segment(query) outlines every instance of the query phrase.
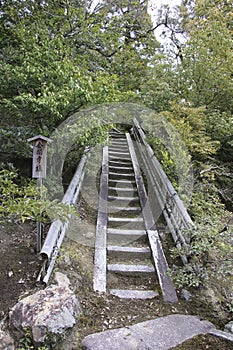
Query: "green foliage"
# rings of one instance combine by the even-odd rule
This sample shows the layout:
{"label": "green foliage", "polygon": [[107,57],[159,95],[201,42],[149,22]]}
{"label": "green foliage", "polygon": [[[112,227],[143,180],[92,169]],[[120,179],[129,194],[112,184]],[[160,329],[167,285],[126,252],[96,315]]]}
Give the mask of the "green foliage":
{"label": "green foliage", "polygon": [[232,22],[232,8],[229,1],[219,0],[217,7],[216,2],[201,0],[195,0],[190,7],[186,7],[187,11],[183,29],[188,35],[188,39],[182,49],[183,60],[180,69],[180,86],[182,89],[183,97],[192,102],[197,106],[204,105],[211,109],[216,108],[222,111],[232,111],[232,96],[233,92],[232,75],[232,67],[233,59],[231,47],[232,39],[232,32],[230,23]]}
{"label": "green foliage", "polygon": [[[218,196],[212,191],[206,192],[202,189],[193,194],[192,203],[190,209],[195,221],[195,229],[187,230],[182,230],[185,237],[190,237],[190,241],[188,253],[189,255],[189,264],[181,267],[174,266],[171,273],[176,284],[180,287],[188,286],[189,287],[199,287],[207,284],[211,278],[220,283],[223,273],[226,279],[231,275],[233,256],[231,230],[233,228],[230,224],[232,214],[225,210],[224,206],[220,201]],[[180,252],[177,248],[173,248],[171,252],[174,257],[178,257]]]}
{"label": "green foliage", "polygon": [[29,328],[24,328],[24,336],[19,340],[19,344],[18,345],[17,350],[27,350],[34,349],[34,347],[32,341],[32,336],[31,332]]}
{"label": "green foliage", "polygon": [[216,153],[219,147],[219,142],[211,139],[207,132],[206,110],[205,107],[193,107],[192,104],[185,102],[181,103],[172,103],[169,112],[165,112],[163,113],[174,126],[175,126],[184,142],[194,159],[204,160],[210,156]]}
{"label": "green foliage", "polygon": [[163,55],[161,52],[155,53],[151,62],[147,69],[147,74],[146,79],[144,78],[142,82],[142,85],[138,94],[139,101],[143,103],[147,106],[158,112],[165,111],[169,109],[171,101],[176,100],[177,98],[177,93],[176,89],[177,79],[175,72],[173,68],[173,63],[164,53]]}
{"label": "green foliage", "polygon": [[155,137],[149,136],[148,138],[147,136],[147,141],[153,149],[156,155],[156,156],[163,168],[163,169],[176,190],[178,187],[178,177],[176,169],[176,165],[174,160],[171,154],[166,147],[166,145],[159,139]]}
{"label": "green foliage", "polygon": [[68,219],[69,215],[74,212],[68,205],[59,202],[55,200],[53,201],[46,200],[46,192],[45,188],[42,188],[42,193],[37,187],[36,183],[33,181],[28,181],[28,183],[23,185],[19,183],[19,178],[15,169],[7,170],[9,169],[0,170],[0,200],[1,204],[0,209],[0,217],[2,222],[6,221],[17,222],[24,222],[27,220],[36,220],[44,222],[48,220],[48,216],[51,219],[60,219],[64,221]]}
{"label": "green foliage", "polygon": [[[125,5],[128,11],[123,10],[121,1],[111,4],[103,2],[97,6],[92,13],[91,2],[78,2],[68,1],[61,5],[59,0],[51,2],[17,1],[5,1],[1,7],[0,22],[1,47],[0,66],[0,97],[1,133],[6,135],[10,126],[14,125],[17,133],[19,127],[30,128],[31,134],[42,133],[47,136],[66,118],[82,108],[90,105],[115,101],[123,102],[134,98],[142,82],[142,76],[146,76],[147,64],[153,51],[152,44],[158,45],[150,29],[151,25],[146,10],[146,5],[138,1]],[[0,151],[15,154],[17,138],[11,137],[11,143],[6,143]],[[17,156],[24,149],[18,149]]]}
{"label": "green foliage", "polygon": [[216,140],[220,143],[220,147],[217,155],[219,159],[231,162],[233,158],[233,116],[231,112],[222,112],[218,110],[210,110],[206,116],[206,120],[207,132],[211,136],[212,140]]}
{"label": "green foliage", "polygon": [[[201,0],[183,1],[178,11],[170,12],[164,8],[161,14],[165,22],[165,33],[173,44],[166,49],[170,54],[172,65],[170,70],[174,75],[167,75],[169,86],[176,97],[173,101],[185,101],[185,105],[178,107],[166,108],[173,114],[172,119],[179,130],[192,154],[200,160],[205,161],[205,158],[216,154],[223,159],[232,160],[232,109],[233,83],[232,76],[233,58],[231,49],[232,45],[232,5],[230,1],[218,0],[217,2]],[[184,113],[184,108],[189,109],[188,114],[191,118],[179,118]],[[174,57],[178,59],[174,65]],[[195,118],[195,125],[192,123]]]}
{"label": "green foliage", "polygon": [[[24,335],[19,340],[18,346],[17,346],[16,350],[26,350],[35,349],[35,348],[33,344],[32,334],[31,330],[27,327],[25,327],[24,330]],[[49,350],[49,348],[45,346],[42,346],[38,347],[38,350]]]}
{"label": "green foliage", "polygon": [[161,114],[152,113],[144,118],[142,125],[148,136],[147,138],[163,168],[173,185],[178,192],[184,202],[188,203],[190,199],[190,193],[192,190],[192,170],[191,157],[186,146],[177,130],[166,116],[165,112],[159,113]]}

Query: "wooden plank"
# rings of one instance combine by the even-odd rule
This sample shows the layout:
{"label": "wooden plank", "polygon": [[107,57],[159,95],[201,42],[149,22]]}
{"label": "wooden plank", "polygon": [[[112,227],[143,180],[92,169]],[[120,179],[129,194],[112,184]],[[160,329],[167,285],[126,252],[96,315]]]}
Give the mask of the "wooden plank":
{"label": "wooden plank", "polygon": [[[162,168],[153,151],[150,146],[145,142],[145,136],[136,119],[135,122],[135,135],[140,145],[138,148],[142,162],[147,173],[148,178],[152,191],[155,195],[157,201],[166,221],[174,242],[178,249],[181,250],[180,256],[184,265],[187,264],[187,257],[181,249],[183,246],[187,252],[188,250],[188,242],[182,233],[181,228],[183,227],[192,228],[193,223],[177,193],[175,191],[173,187]],[[166,204],[168,199],[169,199],[171,205]]]}
{"label": "wooden plank", "polygon": [[134,123],[137,129],[137,131],[144,146],[149,157],[148,157],[156,170],[160,175],[160,177],[168,191],[171,197],[174,197],[174,200],[176,207],[179,211],[184,221],[188,226],[193,226],[193,222],[190,217],[183,203],[178,195],[175,190],[169,179],[163,169],[161,165],[155,155],[154,152],[149,144],[145,141],[146,137],[146,136],[140,126],[136,118],[135,117],[134,122]]}
{"label": "wooden plank", "polygon": [[106,251],[107,221],[107,211],[108,189],[108,146],[103,147],[103,152],[102,171],[100,181],[99,203],[99,207],[97,219],[96,232],[95,250],[94,265],[94,271],[93,290],[101,292],[106,292],[106,267],[107,255]]}
{"label": "wooden plank", "polygon": [[172,303],[178,302],[177,295],[173,284],[170,277],[167,273],[168,267],[167,261],[163,251],[162,245],[159,238],[159,235],[155,227],[155,225],[152,212],[150,207],[141,173],[139,165],[134,148],[133,143],[129,134],[126,134],[133,165],[135,173],[136,184],[138,189],[139,199],[141,204],[145,225],[147,231],[150,244],[155,265],[161,289],[163,296],[164,301]]}
{"label": "wooden plank", "polygon": [[159,237],[158,232],[155,230],[148,230],[147,232],[155,265],[159,281],[160,286],[162,291],[164,302],[172,303],[176,303],[178,302],[178,298],[172,281],[171,280],[170,276],[168,274],[168,265]]}
{"label": "wooden plank", "polygon": [[[75,173],[62,200],[62,203],[74,204],[78,197],[82,183],[85,171],[85,167],[87,156],[84,154],[79,163]],[[50,259],[54,249],[56,245],[60,235],[61,230],[63,229],[64,224],[57,218],[51,225],[41,250],[40,254],[43,258]]]}

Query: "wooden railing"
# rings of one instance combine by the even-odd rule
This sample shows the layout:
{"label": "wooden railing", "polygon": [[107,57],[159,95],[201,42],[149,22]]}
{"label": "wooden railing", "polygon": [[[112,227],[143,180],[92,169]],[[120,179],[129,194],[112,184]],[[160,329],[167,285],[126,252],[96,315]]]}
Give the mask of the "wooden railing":
{"label": "wooden railing", "polygon": [[135,145],[140,162],[140,164],[146,176],[146,180],[148,184],[148,196],[152,209],[153,207],[153,202],[156,198],[157,212],[162,213],[167,225],[168,229],[171,234],[175,244],[180,251],[181,258],[184,264],[187,264],[187,260],[189,240],[187,236],[182,233],[183,229],[190,229],[193,227],[193,223],[184,205],[167,176],[155,155],[151,147],[146,141],[146,134],[145,134],[136,118],[135,117],[132,132],[135,141]]}
{"label": "wooden railing", "polygon": [[[141,167],[146,176],[146,180],[148,187],[148,199],[153,212],[153,202],[156,202],[157,212],[163,215],[168,229],[171,234],[175,244],[180,251],[181,258],[184,264],[187,264],[188,260],[189,237],[183,233],[184,229],[192,229],[194,225],[184,205],[167,176],[150,146],[146,141],[146,136],[137,119],[134,119],[132,133],[135,143],[135,147],[139,161]],[[69,221],[63,222],[57,219],[51,225],[41,250],[40,256],[43,261],[41,270],[36,281],[47,284],[53,270],[58,253],[66,233],[69,226]],[[71,182],[63,198],[62,202],[71,205],[77,203],[85,172],[85,167],[88,155],[84,153]]]}
{"label": "wooden railing", "polygon": [[[43,261],[41,269],[36,282],[41,282],[47,284],[51,275],[52,271],[54,267],[55,261],[69,225],[69,220],[63,222],[57,218],[51,225],[48,232],[40,253],[40,256]],[[62,202],[71,205],[76,204],[79,195],[83,180],[85,172],[85,167],[88,155],[84,154],[81,159],[74,175],[64,196]]]}

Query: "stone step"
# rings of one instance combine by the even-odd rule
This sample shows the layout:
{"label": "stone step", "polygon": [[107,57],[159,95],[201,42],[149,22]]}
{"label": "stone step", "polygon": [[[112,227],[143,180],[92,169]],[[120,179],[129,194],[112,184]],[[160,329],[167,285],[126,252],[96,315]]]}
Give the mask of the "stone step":
{"label": "stone step", "polygon": [[120,178],[130,178],[134,179],[135,176],[134,173],[126,173],[109,171],[109,175],[112,179],[112,177],[117,178],[115,177]]}
{"label": "stone step", "polygon": [[116,217],[112,216],[108,217],[108,224],[109,228],[122,228],[122,230],[124,226],[124,229],[139,229],[143,230],[145,228],[144,221],[142,217],[135,217],[135,213],[133,216],[134,217],[128,217],[130,216],[124,217],[119,215]]}
{"label": "stone step", "polygon": [[110,145],[108,148],[109,151],[113,151],[115,152],[117,151],[121,152],[125,152],[129,153],[128,146],[126,145],[121,145],[117,144],[119,145]]}
{"label": "stone step", "polygon": [[110,289],[109,292],[110,294],[118,297],[122,299],[151,299],[159,296],[159,293],[152,290],[134,290],[128,289],[130,290],[116,289]]}
{"label": "stone step", "polygon": [[112,160],[118,160],[120,157],[121,161],[122,159],[126,160],[131,161],[131,159],[129,155],[125,155],[125,156],[117,154],[109,154],[109,159]]}
{"label": "stone step", "polygon": [[120,142],[116,140],[113,141],[113,140],[109,143],[111,144],[107,147],[115,148],[116,147],[121,147],[129,149],[127,142],[124,142],[120,141]]}
{"label": "stone step", "polygon": [[133,207],[127,206],[124,207],[120,206],[110,206],[109,204],[108,209],[108,214],[112,216],[129,217],[135,217],[135,215],[141,215],[141,207],[139,206],[131,206]]}
{"label": "stone step", "polygon": [[108,228],[107,231],[108,237],[108,241],[109,243],[113,241],[118,243],[122,241],[130,243],[130,244],[139,240],[143,240],[145,242],[147,239],[147,233],[145,230],[139,229],[126,229],[112,228]]}
{"label": "stone step", "polygon": [[129,207],[113,206],[108,206],[109,211],[110,213],[115,211],[124,212],[124,211],[128,212],[133,211],[131,212],[140,211],[142,210],[140,206],[136,207]]}
{"label": "stone step", "polygon": [[155,269],[153,265],[137,265],[115,264],[107,264],[107,270],[114,273],[127,275],[144,274],[148,274],[155,273]]}
{"label": "stone step", "polygon": [[[109,167],[115,167],[119,168],[120,171],[121,168],[130,167],[132,169],[133,169],[132,165],[131,160],[126,160],[122,161],[122,159],[120,160],[115,159],[117,160],[109,160]],[[123,168],[122,170],[124,170]]]}
{"label": "stone step", "polygon": [[125,147],[126,148],[122,147],[110,147],[109,150],[109,154],[112,153],[113,155],[118,154],[116,155],[121,154],[119,155],[119,159],[120,161],[122,157],[121,152],[123,155],[123,160],[125,159],[124,155],[126,155],[130,157],[130,155],[128,149]]}
{"label": "stone step", "polygon": [[116,141],[120,139],[122,140],[126,140],[126,136],[125,133],[120,133],[122,134],[114,135],[109,135],[111,136],[110,141],[113,142],[111,141]]}
{"label": "stone step", "polygon": [[136,182],[135,180],[123,179],[122,180],[120,179],[115,180],[117,179],[109,179],[109,182],[117,183],[118,185],[121,184],[131,185],[132,184],[134,186],[136,186]]}
{"label": "stone step", "polygon": [[113,131],[115,130],[111,131],[110,130],[109,135],[112,137],[125,137],[125,133],[118,131],[120,130],[115,131],[117,130]]}
{"label": "stone step", "polygon": [[109,186],[108,189],[111,190],[115,191],[119,192],[117,191],[132,192],[137,192],[137,189],[135,188],[128,188],[114,187]]}
{"label": "stone step", "polygon": [[128,159],[121,159],[117,158],[113,160],[109,159],[109,165],[113,165],[116,164],[114,165],[122,167],[127,166],[132,166],[132,162],[131,159],[127,160]]}
{"label": "stone step", "polygon": [[118,246],[108,245],[107,248],[107,252],[109,257],[115,257],[134,258],[149,258],[151,255],[151,251],[149,247],[134,247],[122,246]]}
{"label": "stone step", "polygon": [[125,135],[120,135],[120,137],[111,138],[110,141],[113,142],[122,141],[127,142],[126,137]]}
{"label": "stone step", "polygon": [[128,144],[125,140],[124,142],[120,140],[121,141],[114,140],[114,141],[112,140],[109,146],[112,147],[119,147],[117,146],[122,147],[124,147],[128,149]]}
{"label": "stone step", "polygon": [[138,202],[139,201],[139,197],[135,196],[136,197],[126,197],[114,196],[110,195],[109,194],[108,199],[113,200],[123,201],[127,201],[129,202],[134,201]]}
{"label": "stone step", "polygon": [[126,230],[118,229],[108,228],[107,231],[107,233],[112,234],[119,234],[117,233],[125,235],[140,236],[138,235],[142,236],[147,235],[147,234],[146,230]]}
{"label": "stone step", "polygon": [[120,151],[110,150],[107,152],[111,155],[116,155],[120,157],[121,156],[123,156],[124,158],[125,154],[128,158],[130,155],[128,150],[126,151]]}
{"label": "stone step", "polygon": [[141,217],[131,218],[115,217],[108,217],[108,221],[110,222],[125,223],[129,222],[132,223],[132,222],[134,223],[143,222],[143,218]]}
{"label": "stone step", "polygon": [[109,169],[114,169],[116,171],[131,171],[131,172],[133,171],[133,167],[131,166],[126,167],[124,166],[121,167],[113,165],[109,165]]}
{"label": "stone step", "polygon": [[[134,180],[127,180],[113,179],[109,179],[109,186],[111,187],[116,186],[122,188],[122,189],[132,187],[132,189],[136,189],[136,184]],[[116,192],[112,194],[114,195],[115,193],[116,195],[120,194],[115,191]],[[128,193],[129,194],[130,192],[125,192],[124,195],[125,197],[126,195],[126,193]],[[133,196],[135,192],[131,194]],[[109,194],[110,196],[110,193]]]}

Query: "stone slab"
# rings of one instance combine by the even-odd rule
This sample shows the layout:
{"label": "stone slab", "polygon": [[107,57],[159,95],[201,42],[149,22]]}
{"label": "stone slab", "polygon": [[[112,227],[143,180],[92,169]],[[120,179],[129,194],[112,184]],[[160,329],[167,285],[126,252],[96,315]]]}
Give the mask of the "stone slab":
{"label": "stone slab", "polygon": [[123,257],[134,258],[143,258],[143,259],[152,257],[151,256],[151,251],[149,247],[136,247],[118,246],[114,246],[109,245],[107,248],[108,256],[113,257],[120,257],[125,258]]}
{"label": "stone slab", "polygon": [[159,318],[123,328],[103,332],[90,335],[84,338],[82,344],[84,350],[100,350],[104,349],[113,350],[167,350],[172,348],[197,335],[208,333],[215,328],[214,325],[207,321],[203,320],[196,316],[182,315],[175,314]]}
{"label": "stone slab", "polygon": [[227,340],[233,342],[233,334],[231,333],[229,333],[227,332],[214,329],[215,330],[210,331],[210,334],[216,336],[225,340]]}
{"label": "stone slab", "polygon": [[114,264],[108,264],[107,266],[107,270],[113,272],[118,273],[129,274],[134,273],[138,274],[145,273],[154,273],[155,271],[154,266],[144,265],[136,265]]}
{"label": "stone slab", "polygon": [[151,299],[159,296],[159,293],[156,292],[152,290],[123,290],[111,289],[110,292],[110,294],[114,295],[122,299]]}

